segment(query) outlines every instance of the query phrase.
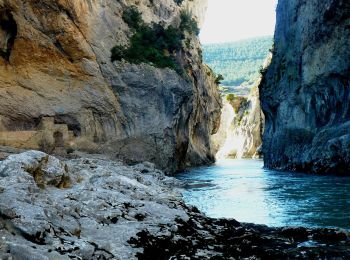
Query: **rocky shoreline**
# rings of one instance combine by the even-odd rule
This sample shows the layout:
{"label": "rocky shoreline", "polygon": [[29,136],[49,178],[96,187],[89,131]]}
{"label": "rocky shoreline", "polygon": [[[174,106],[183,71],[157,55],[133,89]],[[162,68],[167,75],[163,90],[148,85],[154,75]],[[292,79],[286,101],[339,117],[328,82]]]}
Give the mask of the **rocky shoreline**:
{"label": "rocky shoreline", "polygon": [[12,155],[0,162],[0,259],[243,259],[334,258],[345,259],[350,257],[350,236],[348,232],[334,229],[282,228],[271,228],[267,226],[241,223],[231,219],[210,219],[195,208],[185,205],[181,198],[181,184],[178,180],[166,176],[149,163],[127,166],[120,162],[113,161],[103,156],[89,155],[75,159],[59,159],[37,151],[28,151],[23,153]]}

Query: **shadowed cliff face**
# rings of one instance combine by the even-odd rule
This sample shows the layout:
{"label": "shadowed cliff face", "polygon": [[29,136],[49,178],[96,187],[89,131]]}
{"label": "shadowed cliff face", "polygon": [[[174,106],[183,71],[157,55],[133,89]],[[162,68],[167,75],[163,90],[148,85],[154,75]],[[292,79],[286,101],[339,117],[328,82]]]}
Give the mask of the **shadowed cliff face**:
{"label": "shadowed cliff face", "polygon": [[2,10],[0,13],[0,54],[4,59],[8,61],[13,47],[14,41],[17,35],[17,27],[16,23],[13,18],[12,14],[7,10]]}
{"label": "shadowed cliff face", "polygon": [[[54,117],[56,123],[67,124],[69,129],[75,133],[77,148],[96,147],[93,143],[97,143],[100,147],[99,151],[109,152],[132,163],[146,160],[154,162],[160,167],[171,172],[187,166],[211,162],[213,158],[208,139],[217,127],[220,114],[220,100],[213,78],[209,75],[201,60],[199,40],[193,35],[189,42],[177,56],[188,69],[189,78],[185,79],[170,69],[158,69],[146,64],[134,65],[121,62],[115,63],[110,62],[110,51],[113,46],[127,44],[132,33],[121,17],[126,6],[135,5],[143,15],[143,20],[147,23],[153,22],[176,26],[179,24],[181,7],[172,0],[112,1],[79,0],[75,1],[57,0],[28,1],[12,0],[0,0],[0,131],[35,130],[43,116]],[[206,1],[184,1],[183,5],[192,10],[195,18],[202,22]]]}
{"label": "shadowed cliff face", "polygon": [[266,128],[263,148],[266,167],[288,170],[297,170],[321,173],[350,174],[350,51],[349,47],[350,31],[350,1],[335,0],[285,1],[281,0],[278,5],[277,12],[277,23],[275,37],[274,55],[271,64],[266,72],[260,88],[262,107],[266,117]]}

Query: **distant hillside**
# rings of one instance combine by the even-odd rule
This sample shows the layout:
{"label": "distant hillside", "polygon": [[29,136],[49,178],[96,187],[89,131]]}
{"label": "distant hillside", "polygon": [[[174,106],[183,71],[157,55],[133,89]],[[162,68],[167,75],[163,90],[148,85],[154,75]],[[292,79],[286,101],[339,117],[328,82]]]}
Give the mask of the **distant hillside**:
{"label": "distant hillside", "polygon": [[218,74],[222,74],[225,78],[222,82],[223,85],[228,87],[244,85],[251,85],[257,78],[259,74],[258,72],[268,54],[269,50],[272,47],[273,39],[272,35],[263,37],[253,38],[236,42],[216,44],[209,44],[203,45],[203,57],[205,62]]}

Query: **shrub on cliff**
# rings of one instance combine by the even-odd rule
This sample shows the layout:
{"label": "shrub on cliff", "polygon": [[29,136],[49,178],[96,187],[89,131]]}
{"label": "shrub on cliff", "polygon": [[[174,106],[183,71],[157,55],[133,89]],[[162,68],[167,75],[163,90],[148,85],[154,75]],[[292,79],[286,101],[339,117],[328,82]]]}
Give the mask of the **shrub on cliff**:
{"label": "shrub on cliff", "polygon": [[220,74],[219,73],[216,77],[215,81],[216,85],[220,85],[224,79],[224,77]]}
{"label": "shrub on cliff", "polygon": [[123,13],[122,18],[125,23],[129,25],[128,26],[134,29],[138,29],[143,23],[142,16],[140,12],[138,10],[136,6],[132,6],[127,8],[126,9]]}
{"label": "shrub on cliff", "polygon": [[134,33],[130,40],[130,44],[128,48],[121,46],[116,46],[111,50],[112,54],[111,59],[113,61],[118,61],[124,59],[128,62],[138,64],[143,62],[145,63],[149,63],[157,67],[162,68],[168,67],[177,71],[179,66],[176,62],[173,52],[180,50],[182,45],[181,41],[182,38],[179,30],[171,26],[165,29],[164,27],[158,24],[152,24],[151,26],[142,24]]}
{"label": "shrub on cliff", "polygon": [[170,25],[166,28],[160,24],[153,23],[150,25],[143,22],[141,14],[135,6],[127,8],[122,15],[123,21],[129,25],[133,32],[130,42],[129,47],[122,46],[118,45],[112,48],[111,53],[111,61],[119,61],[123,59],[131,63],[139,64],[140,63],[148,63],[157,67],[162,68],[168,67],[175,70],[181,74],[182,70],[176,59],[176,52],[180,51],[182,47],[182,42],[185,38],[185,32],[198,34],[199,30],[196,22],[192,17],[189,12],[183,11],[180,15],[181,21],[179,27],[177,28]]}
{"label": "shrub on cliff", "polygon": [[116,46],[111,49],[111,59],[112,61],[123,60],[121,59],[125,58],[125,53],[126,55],[127,48],[123,46]]}
{"label": "shrub on cliff", "polygon": [[259,71],[260,76],[263,77],[266,75],[268,67],[266,67],[260,66]]}
{"label": "shrub on cliff", "polygon": [[[231,105],[234,110],[234,111],[237,115],[238,113],[242,108],[242,110],[246,110],[249,105],[249,101],[246,97],[238,96],[234,95],[236,94],[230,93],[226,95],[226,99]],[[240,115],[243,116],[243,114]]]}
{"label": "shrub on cliff", "polygon": [[226,100],[230,102],[234,101],[234,100],[236,96],[234,95],[236,94],[230,93],[226,95]]}
{"label": "shrub on cliff", "polygon": [[141,14],[135,6],[126,9],[123,14],[122,18],[130,27],[133,31],[133,35],[130,39],[129,47],[122,46],[118,45],[112,48],[111,53],[111,61],[118,61],[124,59],[128,62],[138,64],[143,62],[148,63],[157,67],[163,68],[167,67],[176,70],[177,72],[181,72],[180,66],[176,60],[176,52],[182,49],[182,42],[185,37],[185,31],[191,33],[199,31],[196,23],[187,12],[181,12],[181,22],[179,28],[169,26],[166,28],[160,24],[153,23],[150,25],[143,22]]}
{"label": "shrub on cliff", "polygon": [[183,0],[174,0],[175,3],[180,6],[183,2]]}
{"label": "shrub on cliff", "polygon": [[180,16],[181,21],[179,29],[183,32],[187,31],[188,33],[192,34],[192,33],[198,36],[200,31],[197,23],[195,19],[193,19],[191,13],[188,11],[181,11]]}

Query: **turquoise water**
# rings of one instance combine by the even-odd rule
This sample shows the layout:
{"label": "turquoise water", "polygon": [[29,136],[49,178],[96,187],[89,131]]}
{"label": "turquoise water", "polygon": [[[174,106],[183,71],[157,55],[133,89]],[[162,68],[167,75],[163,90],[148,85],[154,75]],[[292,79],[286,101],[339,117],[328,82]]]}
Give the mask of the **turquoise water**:
{"label": "turquoise water", "polygon": [[263,169],[263,162],[259,160],[223,160],[212,166],[196,168],[180,174],[177,177],[185,182],[184,200],[189,204],[194,205],[211,217],[234,218],[239,221],[276,226],[336,227],[350,229],[350,177],[319,176],[307,174],[279,172]]}

